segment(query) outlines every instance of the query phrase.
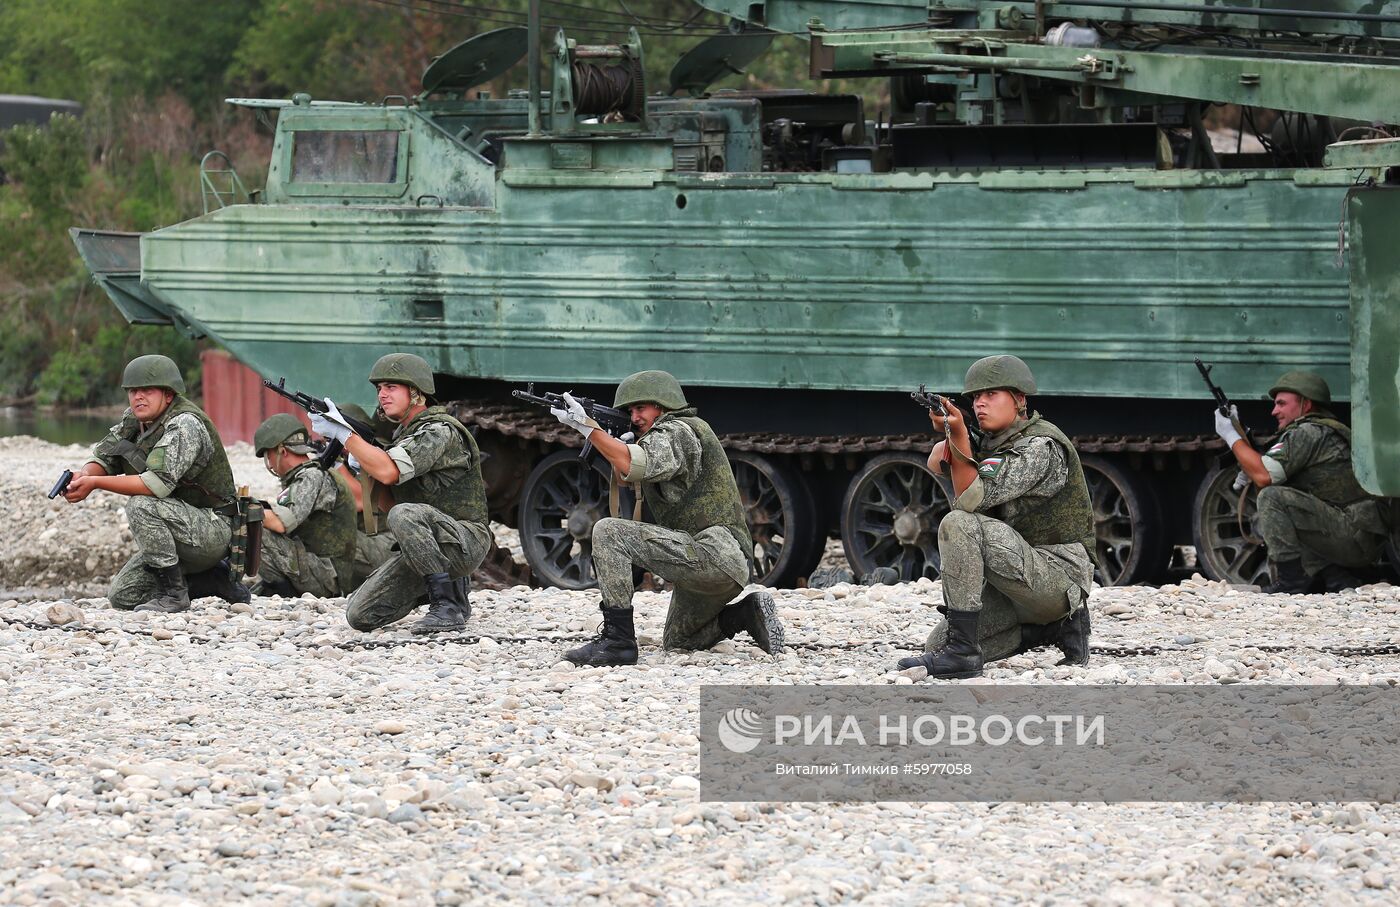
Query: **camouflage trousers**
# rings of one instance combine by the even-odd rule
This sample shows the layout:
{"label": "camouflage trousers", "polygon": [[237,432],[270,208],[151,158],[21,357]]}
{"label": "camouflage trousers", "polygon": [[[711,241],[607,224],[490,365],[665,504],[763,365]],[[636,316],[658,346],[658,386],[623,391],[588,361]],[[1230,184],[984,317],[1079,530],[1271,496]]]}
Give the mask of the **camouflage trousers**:
{"label": "camouflage trousers", "polygon": [[150,496],[131,496],[126,503],[127,519],[137,551],[114,577],[108,595],[114,609],[130,610],[157,596],[157,584],[152,571],[178,564],[185,574],[201,572],[214,566],[228,554],[231,537],[231,524],[228,518],[173,498],[158,498]]}
{"label": "camouflage trousers", "polygon": [[394,537],[387,531],[373,535],[369,535],[362,531],[357,531],[352,589],[357,589],[380,566],[387,561],[392,552]]}
{"label": "camouflage trousers", "polygon": [[[1064,618],[1084,600],[1084,594],[1057,559],[1034,547],[1006,523],[984,515],[954,510],[941,520],[938,536],[944,601],[950,611],[979,611],[978,636],[986,662],[1013,655],[1021,641],[1021,624],[1047,624]],[[946,637],[946,622],[942,620],[929,636],[929,650],[938,648]]]}
{"label": "camouflage trousers", "polygon": [[265,583],[286,583],[298,594],[309,593],[318,597],[339,597],[341,591],[333,563],[328,559],[307,550],[303,542],[287,534],[264,531],[261,541],[261,561],[258,578]]}
{"label": "camouflage trousers", "polygon": [[630,608],[634,591],[634,567],[651,571],[669,581],[674,586],[663,633],[663,647],[678,649],[707,649],[726,637],[719,624],[719,613],[740,595],[744,587],[719,568],[689,534],[650,524],[606,517],[593,526],[592,559],[599,582],[603,608]]}
{"label": "camouflage trousers", "polygon": [[483,523],[457,521],[432,505],[417,503],[396,504],[387,515],[388,534],[398,546],[350,597],[345,615],[351,627],[365,632],[399,620],[428,601],[424,577],[436,573],[449,573],[454,579],[469,577],[483,561],[494,542],[489,526]]}
{"label": "camouflage trousers", "polygon": [[1314,576],[1327,566],[1364,567],[1376,562],[1387,538],[1359,526],[1346,509],[1331,505],[1306,492],[1285,486],[1270,485],[1260,490],[1257,500],[1257,526],[1267,548],[1269,559],[1275,563],[1301,559],[1304,572]]}

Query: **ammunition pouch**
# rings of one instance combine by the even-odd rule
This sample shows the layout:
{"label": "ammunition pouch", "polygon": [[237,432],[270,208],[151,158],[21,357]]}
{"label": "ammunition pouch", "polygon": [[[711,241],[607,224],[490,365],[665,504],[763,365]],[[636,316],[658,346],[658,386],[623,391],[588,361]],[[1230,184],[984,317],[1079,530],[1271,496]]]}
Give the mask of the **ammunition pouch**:
{"label": "ammunition pouch", "polygon": [[262,529],[264,506],[260,500],[241,495],[232,507],[236,510],[232,515],[233,529],[231,548],[231,574],[236,582],[241,576],[256,576],[260,570]]}

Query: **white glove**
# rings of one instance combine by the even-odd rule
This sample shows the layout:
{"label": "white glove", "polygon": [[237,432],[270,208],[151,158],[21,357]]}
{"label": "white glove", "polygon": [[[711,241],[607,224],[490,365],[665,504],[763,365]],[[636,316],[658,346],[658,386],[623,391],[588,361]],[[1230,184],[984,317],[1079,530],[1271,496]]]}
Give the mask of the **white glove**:
{"label": "white glove", "polygon": [[572,397],[570,393],[566,392],[562,396],[565,403],[564,407],[551,408],[550,412],[560,423],[577,431],[586,439],[597,426],[588,416],[582,404]]}
{"label": "white glove", "polygon": [[1239,427],[1239,418],[1236,406],[1231,404],[1228,416],[1222,415],[1218,407],[1214,410],[1216,434],[1225,442],[1227,448],[1232,448],[1234,443],[1243,439]]}
{"label": "white glove", "polygon": [[1250,480],[1243,470],[1240,470],[1231,486],[1233,492],[1238,493],[1242,491],[1250,484]]}
{"label": "white glove", "polygon": [[329,410],[324,414],[312,413],[310,417],[311,429],[326,439],[338,441],[344,444],[353,433],[345,419],[336,406],[328,397],[324,399]]}

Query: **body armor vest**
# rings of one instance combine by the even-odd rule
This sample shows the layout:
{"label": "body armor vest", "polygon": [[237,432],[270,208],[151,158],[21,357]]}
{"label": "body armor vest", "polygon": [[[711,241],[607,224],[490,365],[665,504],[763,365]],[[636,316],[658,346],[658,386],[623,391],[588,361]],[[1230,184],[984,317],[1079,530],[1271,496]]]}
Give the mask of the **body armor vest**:
{"label": "body armor vest", "polygon": [[[308,551],[330,560],[336,572],[341,594],[349,594],[353,574],[356,539],[356,513],[354,499],[344,478],[336,471],[324,472],[335,484],[337,496],[332,510],[313,510],[301,524],[290,535],[302,543]],[[322,469],[316,461],[310,461],[295,468],[283,478],[284,485],[290,485],[293,478],[298,472],[308,469],[317,470]]]}
{"label": "body armor vest", "polygon": [[1064,452],[1068,469],[1066,483],[1057,493],[1033,505],[1011,508],[1005,504],[992,509],[990,515],[1007,523],[1033,546],[1079,543],[1083,546],[1092,562],[1097,563],[1096,541],[1091,500],[1078,454],[1072,442],[1053,424],[1035,415],[1020,429],[1011,433],[994,447],[979,450],[978,458],[1014,448],[1018,443],[1033,437],[1046,437],[1055,442]]}
{"label": "body armor vest", "polygon": [[1328,504],[1343,508],[1371,497],[1360,485],[1355,476],[1351,463],[1351,430],[1326,409],[1318,409],[1301,417],[1286,428],[1279,438],[1280,443],[1297,426],[1308,424],[1319,425],[1326,429],[1327,436],[1318,458],[1295,475],[1288,475],[1285,485],[1313,495]]}
{"label": "body armor vest", "polygon": [[194,469],[179,479],[171,496],[193,506],[210,509],[232,503],[235,497],[235,487],[232,471],[218,431],[204,412],[182,395],[176,395],[170,405],[146,434],[142,437],[140,423],[128,410],[118,429],[119,440],[100,453],[118,461],[126,475],[139,475],[148,470],[148,461],[167,424],[174,416],[188,413],[200,421],[211,439],[210,459],[203,467]]}
{"label": "body armor vest", "polygon": [[748,560],[752,559],[754,547],[733,473],[720,441],[707,423],[694,414],[693,407],[664,415],[659,420],[678,420],[690,427],[700,441],[702,453],[699,474],[677,501],[664,501],[657,495],[647,495],[646,499],[657,525],[693,535],[713,526],[721,526],[733,536]]}
{"label": "body armor vest", "polygon": [[427,408],[403,426],[397,434],[400,439],[426,423],[441,423],[450,426],[461,439],[469,459],[460,464],[436,468],[395,485],[391,489],[395,503],[423,503],[432,505],[457,520],[486,524],[489,519],[484,483],[480,469],[480,455],[474,436],[442,407]]}

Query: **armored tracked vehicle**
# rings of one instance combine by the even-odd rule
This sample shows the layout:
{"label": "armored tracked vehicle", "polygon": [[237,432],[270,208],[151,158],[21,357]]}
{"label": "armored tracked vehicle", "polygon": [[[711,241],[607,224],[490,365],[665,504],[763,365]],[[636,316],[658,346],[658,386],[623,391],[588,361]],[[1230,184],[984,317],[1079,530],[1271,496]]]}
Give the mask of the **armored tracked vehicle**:
{"label": "armored tracked vehicle", "polygon": [[[577,436],[508,396],[526,382],[604,399],[620,377],[648,367],[670,369],[723,437],[745,496],[764,581],[793,584],[816,565],[828,537],[839,536],[855,573],[892,565],[907,579],[938,573],[936,526],[948,505],[922,465],[932,440],[926,416],[907,396],[916,385],[957,392],[966,365],[985,354],[1016,353],[1034,368],[1042,393],[1032,404],[1074,436],[1093,484],[1101,581],[1126,584],[1160,577],[1175,547],[1194,544],[1202,569],[1214,576],[1254,581],[1266,567],[1229,486],[1193,357],[1215,364],[1214,376],[1239,401],[1256,400],[1282,370],[1318,369],[1345,400],[1353,342],[1343,202],[1400,163],[1385,124],[1400,123],[1400,3],[1274,0],[1073,2],[705,0],[733,20],[733,34],[707,39],[672,69],[668,95],[646,91],[640,38],[605,46],[514,27],[473,37],[428,66],[420,95],[368,105],[310,99],[231,101],[278,117],[266,186],[248,193],[216,152],[205,159],[206,214],[141,236],[77,229],[73,236],[91,270],[129,321],[164,324],[216,340],[258,371],[345,401],[368,399],[367,369],[388,349],[423,355],[484,451],[493,515],[518,528],[536,579],[573,588],[591,585],[590,529],[607,508],[606,480],[576,458]],[[811,91],[710,91],[710,84],[760,55],[776,32],[808,39],[812,80],[865,78],[889,86],[890,110],[868,110],[862,96]],[[524,60],[529,90],[494,99],[476,89]],[[1245,111],[1233,148],[1206,128],[1213,103]],[[1268,426],[1265,404],[1241,402],[1246,422]],[[1400,473],[1393,445],[1375,468]],[[1381,397],[1388,351],[1375,347]],[[1377,403],[1382,435],[1396,425]],[[1379,313],[1389,296],[1364,299]],[[1329,164],[1327,146],[1348,150]]]}

